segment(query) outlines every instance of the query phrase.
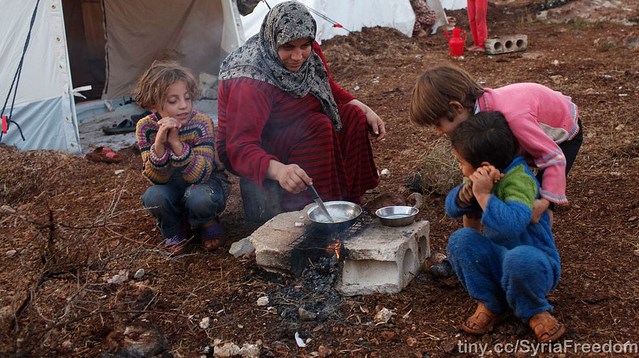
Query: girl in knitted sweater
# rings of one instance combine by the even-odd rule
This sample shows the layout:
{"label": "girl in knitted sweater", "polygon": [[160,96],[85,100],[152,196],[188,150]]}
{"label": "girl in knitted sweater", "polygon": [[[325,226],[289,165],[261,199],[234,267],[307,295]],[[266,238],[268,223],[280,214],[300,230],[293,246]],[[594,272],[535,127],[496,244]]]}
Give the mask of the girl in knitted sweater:
{"label": "girl in knitted sweater", "polygon": [[219,215],[224,210],[230,186],[222,164],[216,159],[215,148],[214,125],[209,117],[193,110],[193,101],[197,99],[200,92],[194,76],[186,69],[171,61],[157,61],[139,78],[135,92],[135,99],[138,104],[153,113],[137,121],[136,135],[144,166],[143,174],[152,184],[141,197],[143,205],[156,219],[164,240],[165,246],[171,255],[182,254],[193,234],[200,239],[205,250],[213,250],[223,244],[223,229],[219,221]]}

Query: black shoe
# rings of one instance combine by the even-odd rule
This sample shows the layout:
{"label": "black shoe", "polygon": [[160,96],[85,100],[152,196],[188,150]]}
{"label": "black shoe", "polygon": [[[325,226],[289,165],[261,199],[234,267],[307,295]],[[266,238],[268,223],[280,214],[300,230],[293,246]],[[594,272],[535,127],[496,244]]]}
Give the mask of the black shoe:
{"label": "black shoe", "polygon": [[124,120],[114,127],[104,128],[102,129],[104,134],[109,135],[122,134],[126,133],[135,132],[136,128],[136,124],[130,119],[124,119]]}
{"label": "black shoe", "polygon": [[431,266],[429,269],[430,274],[436,278],[446,278],[454,276],[454,272],[450,263],[447,259],[444,260]]}

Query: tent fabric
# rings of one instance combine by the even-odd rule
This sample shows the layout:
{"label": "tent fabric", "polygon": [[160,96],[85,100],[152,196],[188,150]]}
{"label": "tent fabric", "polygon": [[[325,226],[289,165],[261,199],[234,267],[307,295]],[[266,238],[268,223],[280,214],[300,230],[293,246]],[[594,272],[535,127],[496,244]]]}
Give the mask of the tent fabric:
{"label": "tent fabric", "polygon": [[[411,6],[409,0],[352,0],[348,1],[340,0],[299,0],[312,9],[317,11],[334,21],[342,25],[345,29],[334,27],[332,23],[314,14],[317,24],[317,35],[316,39],[320,42],[338,35],[348,35],[348,31],[360,31],[364,27],[373,27],[378,26],[395,28],[407,36],[411,36],[415,20],[415,16]],[[242,24],[247,38],[259,32],[262,20],[268,11],[268,7],[264,2],[260,2],[252,13],[242,18]],[[286,0],[266,0],[271,7]]]}
{"label": "tent fabric", "polygon": [[[136,80],[155,58],[173,57],[192,69],[201,82],[210,83],[217,76],[219,65],[226,55],[238,47],[248,36],[258,32],[261,20],[268,10],[264,2],[260,3],[252,15],[241,17],[235,0],[99,0],[102,12],[81,11],[82,21],[92,29],[100,29],[104,26],[106,61],[106,77],[102,100],[106,103],[128,99]],[[61,150],[73,153],[82,153],[74,93],[63,9],[63,0],[0,0],[0,7],[4,15],[0,31],[0,101],[9,98],[4,114],[12,113],[7,134],[0,134],[0,143],[14,145],[20,150],[43,149]],[[410,36],[414,22],[414,16],[408,0],[301,0],[310,7],[352,31],[360,31],[362,27],[380,26],[393,27]],[[37,13],[17,89],[14,107],[10,109],[12,96],[9,90],[17,70],[29,30],[30,20],[37,3]],[[319,40],[349,33],[316,15],[318,22]],[[252,20],[255,27],[247,33],[243,30]],[[272,6],[281,0],[267,0]],[[81,50],[86,44],[74,43]]]}
{"label": "tent fabric", "polygon": [[[3,114],[9,116],[14,123],[9,124],[8,132],[2,135],[1,143],[15,146],[23,150],[38,149],[59,149],[74,153],[80,151],[78,127],[73,105],[72,89],[61,0],[24,0],[20,1],[0,0],[0,6],[4,15],[0,32],[0,99],[3,105],[8,97],[7,105]],[[10,93],[11,83],[15,76],[29,32],[30,20],[37,3],[37,12],[28,47],[25,56],[19,80]],[[10,108],[15,90],[15,108]],[[17,125],[22,129],[23,139]]]}
{"label": "tent fabric", "polygon": [[79,142],[79,135],[75,126],[70,123],[60,123],[60,118],[71,118],[68,112],[70,107],[69,98],[59,97],[29,103],[23,106],[14,108],[13,113],[14,118],[19,118],[18,123],[26,141],[23,141],[19,131],[15,124],[9,130],[8,134],[12,135],[2,138],[2,144],[13,145],[23,150],[53,149],[78,154],[81,150]]}
{"label": "tent fabric", "polygon": [[441,4],[444,9],[451,10],[463,9],[467,7],[467,0],[441,0]]}
{"label": "tent fabric", "polygon": [[107,77],[103,99],[112,99],[130,95],[140,74],[157,58],[173,58],[192,70],[197,77],[202,73],[217,75],[219,65],[227,53],[221,50],[224,22],[222,1],[196,0],[181,1],[169,0],[104,0],[107,62]]}

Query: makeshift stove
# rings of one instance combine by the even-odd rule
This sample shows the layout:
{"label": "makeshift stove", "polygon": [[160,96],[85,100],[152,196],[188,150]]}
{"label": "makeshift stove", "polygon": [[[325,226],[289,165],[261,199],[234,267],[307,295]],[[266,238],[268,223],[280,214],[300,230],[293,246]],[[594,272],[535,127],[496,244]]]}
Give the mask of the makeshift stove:
{"label": "makeshift stove", "polygon": [[[429,221],[418,221],[405,227],[391,227],[383,226],[378,219],[365,214],[359,217],[353,225],[338,232],[328,232],[314,228],[304,211],[283,213],[271,219],[255,231],[249,238],[255,250],[257,265],[268,271],[298,275],[310,266],[316,266],[323,270],[341,269],[336,289],[343,295],[357,295],[379,293],[396,293],[402,290],[420,270],[424,261],[430,256]],[[331,263],[331,267],[326,267],[327,262]]]}

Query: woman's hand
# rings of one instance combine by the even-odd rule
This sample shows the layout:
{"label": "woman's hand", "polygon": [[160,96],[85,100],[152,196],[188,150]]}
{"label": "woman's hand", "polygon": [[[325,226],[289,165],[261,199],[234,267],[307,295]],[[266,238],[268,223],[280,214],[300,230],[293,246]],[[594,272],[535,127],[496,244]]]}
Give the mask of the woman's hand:
{"label": "woman's hand", "polygon": [[267,176],[269,179],[276,180],[283,189],[290,193],[295,194],[299,193],[307,189],[307,185],[312,184],[312,180],[303,169],[296,164],[285,164],[271,159],[267,172]]}
{"label": "woman's hand", "polygon": [[384,140],[386,132],[384,123],[378,115],[369,107],[357,99],[353,99],[348,103],[358,106],[365,113],[367,120],[368,126],[370,127],[371,137],[372,142],[376,142]]}

